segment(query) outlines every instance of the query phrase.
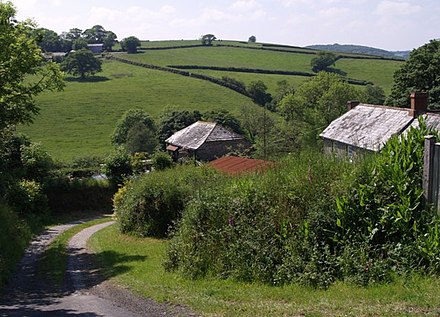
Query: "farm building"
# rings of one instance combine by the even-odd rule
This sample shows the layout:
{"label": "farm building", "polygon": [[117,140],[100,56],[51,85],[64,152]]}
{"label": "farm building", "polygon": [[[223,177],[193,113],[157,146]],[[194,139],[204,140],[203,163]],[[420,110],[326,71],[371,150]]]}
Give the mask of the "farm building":
{"label": "farm building", "polygon": [[93,53],[95,54],[99,54],[103,52],[103,44],[87,44],[87,48]]}
{"label": "farm building", "polygon": [[227,129],[217,123],[210,122],[199,121],[175,133],[165,141],[167,144],[167,150],[171,152],[173,157],[175,160],[186,157],[194,158],[203,161],[210,161],[223,156],[234,151],[238,151],[249,148],[251,145],[249,141],[247,141],[245,137]]}
{"label": "farm building", "polygon": [[411,126],[415,127],[418,123],[417,117],[422,114],[428,126],[440,130],[440,114],[427,111],[428,101],[428,93],[416,92],[411,94],[411,108],[398,108],[352,102],[348,103],[348,111],[343,115],[332,122],[320,135],[324,141],[324,151],[327,153],[335,153],[339,155],[343,155],[347,154],[350,156],[363,151],[371,151],[378,152],[392,136],[402,134]]}

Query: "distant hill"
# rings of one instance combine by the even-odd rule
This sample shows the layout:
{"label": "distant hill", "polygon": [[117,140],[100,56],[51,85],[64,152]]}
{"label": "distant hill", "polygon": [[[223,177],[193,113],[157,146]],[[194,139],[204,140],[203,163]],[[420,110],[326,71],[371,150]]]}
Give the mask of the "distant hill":
{"label": "distant hill", "polygon": [[319,50],[339,52],[347,53],[351,53],[373,55],[380,56],[390,58],[394,58],[407,59],[409,55],[410,51],[389,51],[381,49],[366,46],[346,44],[329,44],[327,45],[312,45],[305,47],[308,48]]}

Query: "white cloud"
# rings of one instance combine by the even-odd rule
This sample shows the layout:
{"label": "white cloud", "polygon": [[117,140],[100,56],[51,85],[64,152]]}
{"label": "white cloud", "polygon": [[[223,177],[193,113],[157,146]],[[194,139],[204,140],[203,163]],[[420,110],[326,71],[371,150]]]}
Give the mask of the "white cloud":
{"label": "white cloud", "polygon": [[386,0],[380,2],[377,6],[375,12],[376,14],[384,16],[400,16],[413,14],[419,12],[422,8],[421,6],[412,4],[408,2],[394,1]]}
{"label": "white cloud", "polygon": [[235,11],[243,11],[245,12],[253,10],[260,7],[258,3],[254,0],[238,0],[231,5],[230,8],[231,9]]}

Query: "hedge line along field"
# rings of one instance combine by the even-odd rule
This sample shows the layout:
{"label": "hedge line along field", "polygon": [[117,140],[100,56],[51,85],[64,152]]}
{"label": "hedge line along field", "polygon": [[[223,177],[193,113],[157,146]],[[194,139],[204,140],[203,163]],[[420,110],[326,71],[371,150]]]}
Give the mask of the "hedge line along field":
{"label": "hedge line along field", "polygon": [[29,126],[24,126],[19,129],[30,136],[33,141],[42,143],[44,148],[56,159],[69,161],[76,157],[99,155],[104,155],[111,151],[110,136],[114,129],[117,121],[128,109],[139,108],[145,110],[156,119],[166,106],[192,110],[204,111],[218,109],[224,109],[237,114],[241,105],[252,103],[250,99],[229,89],[201,80],[155,70],[151,70],[112,61],[103,61],[103,72],[97,74],[96,81],[80,82],[76,80],[68,81],[63,92],[46,92],[37,97],[37,102],[41,109],[33,124]]}
{"label": "hedge line along field", "polygon": [[[168,106],[184,109],[204,111],[218,109],[225,109],[237,115],[242,104],[253,104],[249,98],[221,86],[202,80],[156,70],[152,70],[113,61],[105,61],[101,72],[91,81],[81,82],[69,77],[64,92],[45,92],[36,100],[41,109],[40,115],[36,117],[34,125],[19,128],[37,142],[41,142],[46,150],[57,160],[70,161],[76,157],[104,155],[111,151],[109,136],[113,130],[116,122],[127,109],[140,108],[157,118],[164,108]],[[138,54],[117,54],[126,59],[160,66],[177,65],[196,65],[291,71],[311,73],[310,61],[314,57],[313,50],[260,43],[252,44],[236,41],[216,41],[212,47],[194,47],[186,48],[142,51]],[[381,86],[388,93],[392,85],[393,72],[400,67],[401,62],[397,61],[354,59],[341,59],[336,62],[335,68],[345,72],[349,78],[370,81]],[[246,84],[259,79],[266,84],[270,93],[274,93],[277,81],[285,79],[296,87],[309,77],[223,71],[201,70],[187,70],[219,78],[226,76],[242,81]],[[195,40],[189,41],[175,40],[177,41],[142,41],[142,48],[168,48],[183,46],[199,45],[200,41]],[[236,47],[226,47],[217,45],[230,45]],[[287,52],[269,50],[267,49],[284,50]]]}
{"label": "hedge line along field", "polygon": [[[258,50],[242,49],[230,47],[212,46],[214,47],[204,47],[184,48],[165,50],[145,51],[138,54],[128,55],[124,55],[124,58],[139,62],[163,66],[174,65],[186,65],[252,68],[272,70],[297,71],[312,73],[310,64],[311,60],[315,55],[264,50]],[[335,68],[346,74],[347,78],[370,81],[384,88],[386,93],[390,92],[392,85],[394,72],[402,65],[401,61],[380,60],[372,59],[353,59],[343,58],[336,62]],[[194,73],[201,73],[201,70],[194,70]]]}

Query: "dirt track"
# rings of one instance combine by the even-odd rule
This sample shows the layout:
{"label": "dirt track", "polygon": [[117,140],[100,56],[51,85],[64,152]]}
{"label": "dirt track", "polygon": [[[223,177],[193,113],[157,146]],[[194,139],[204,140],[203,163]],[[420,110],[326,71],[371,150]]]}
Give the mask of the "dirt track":
{"label": "dirt track", "polygon": [[56,290],[45,281],[38,277],[36,269],[39,257],[54,238],[61,233],[77,223],[54,227],[36,238],[29,247],[19,266],[17,272],[11,280],[10,286],[6,292],[7,296],[0,300],[0,316],[106,316],[124,317],[145,316],[196,316],[183,306],[157,303],[151,300],[142,298],[125,289],[116,286],[105,280],[100,273],[93,260],[93,255],[86,247],[87,240],[96,232],[114,223],[107,222],[84,229],[69,241],[68,250],[69,255],[65,283],[62,290]]}

